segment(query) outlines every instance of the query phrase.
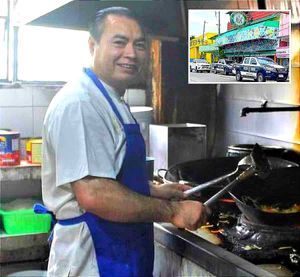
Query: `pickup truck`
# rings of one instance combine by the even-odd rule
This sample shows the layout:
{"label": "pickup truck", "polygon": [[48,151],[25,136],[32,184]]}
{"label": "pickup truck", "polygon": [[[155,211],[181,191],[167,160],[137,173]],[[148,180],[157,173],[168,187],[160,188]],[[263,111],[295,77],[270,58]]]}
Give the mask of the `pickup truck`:
{"label": "pickup truck", "polygon": [[221,73],[222,73],[226,75],[231,74],[233,74],[232,70],[234,69],[233,65],[234,63],[235,62],[231,60],[221,59],[216,63],[213,63],[211,67],[211,72],[216,73],[214,74]]}
{"label": "pickup truck", "polygon": [[264,57],[247,57],[243,59],[243,63],[236,66],[236,80],[241,82],[243,78],[250,78],[254,80],[260,82],[264,82],[267,80],[286,81],[288,74],[288,68],[283,66],[279,65],[270,58]]}
{"label": "pickup truck", "polygon": [[194,59],[190,64],[190,72],[204,72],[202,71],[210,72],[210,64],[204,59]]}

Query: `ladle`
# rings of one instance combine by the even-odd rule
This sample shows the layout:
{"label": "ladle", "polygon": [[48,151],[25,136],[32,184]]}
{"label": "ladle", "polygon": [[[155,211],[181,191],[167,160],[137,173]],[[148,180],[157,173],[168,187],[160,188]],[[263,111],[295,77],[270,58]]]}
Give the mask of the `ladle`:
{"label": "ladle", "polygon": [[199,185],[195,187],[184,192],[185,195],[188,196],[200,191],[203,189],[213,185],[235,174],[240,170],[242,171],[235,179],[213,196],[204,203],[206,206],[210,206],[215,203],[218,199],[234,186],[238,183],[254,175],[256,175],[261,178],[265,178],[269,175],[270,169],[270,165],[268,160],[264,154],[260,146],[257,143],[250,154],[242,159],[238,164],[237,169],[233,172],[217,178],[208,182]]}

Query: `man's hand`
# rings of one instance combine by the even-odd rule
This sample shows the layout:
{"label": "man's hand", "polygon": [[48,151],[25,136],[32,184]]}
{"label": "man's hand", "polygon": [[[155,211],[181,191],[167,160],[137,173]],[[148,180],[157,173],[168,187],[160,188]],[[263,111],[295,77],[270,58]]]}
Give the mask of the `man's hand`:
{"label": "man's hand", "polygon": [[173,224],[179,228],[186,228],[190,230],[195,230],[206,223],[209,211],[208,210],[203,204],[197,201],[192,201],[186,200],[188,201],[174,202],[173,203],[174,211],[175,211],[172,219],[171,222]]}
{"label": "man's hand", "polygon": [[172,183],[157,185],[152,184],[154,183],[150,183],[151,196],[153,197],[170,200],[171,199],[177,200],[181,200],[186,198],[183,192],[191,188],[191,186],[184,184],[176,183]]}

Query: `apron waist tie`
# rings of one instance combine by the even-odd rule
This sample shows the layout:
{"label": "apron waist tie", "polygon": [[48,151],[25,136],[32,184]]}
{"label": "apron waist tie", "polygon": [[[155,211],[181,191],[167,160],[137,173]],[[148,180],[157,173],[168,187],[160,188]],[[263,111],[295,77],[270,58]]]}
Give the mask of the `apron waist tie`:
{"label": "apron waist tie", "polygon": [[51,216],[51,231],[50,235],[48,239],[48,242],[50,245],[53,239],[53,228],[57,221],[55,216],[53,212],[49,211],[45,206],[39,203],[35,204],[34,203],[33,209],[36,214],[50,214]]}
{"label": "apron waist tie", "polygon": [[88,213],[85,213],[81,215],[73,218],[57,220],[57,223],[64,226],[73,225],[86,221],[86,220],[89,216]]}

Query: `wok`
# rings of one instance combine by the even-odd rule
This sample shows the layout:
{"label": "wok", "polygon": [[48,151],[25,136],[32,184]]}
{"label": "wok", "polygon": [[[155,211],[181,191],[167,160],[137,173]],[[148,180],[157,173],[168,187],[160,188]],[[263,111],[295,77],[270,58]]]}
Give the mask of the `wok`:
{"label": "wok", "polygon": [[[187,162],[177,164],[170,167],[165,173],[163,178],[164,182],[178,182],[182,180],[189,182],[192,186],[196,183],[204,183],[221,176],[228,174],[236,169],[238,162],[242,159],[239,157],[220,157],[222,158],[204,159]],[[201,192],[201,196],[196,197],[201,201],[204,201],[221,189],[222,189],[227,182],[227,180],[223,181],[205,189]],[[228,194],[227,197],[231,197]]]}
{"label": "wok", "polygon": [[[236,169],[241,157],[219,157],[221,158],[204,159],[181,163],[171,166],[165,173],[163,178],[165,182],[177,182],[183,180],[188,181],[192,186],[196,183],[204,183],[221,176],[228,174]],[[232,177],[231,180],[225,180],[201,191],[201,201],[205,200],[213,195],[223,188],[227,183],[233,179]],[[283,167],[291,167],[298,165],[295,163],[278,158],[271,157],[269,160],[271,164],[271,169]],[[227,197],[231,197],[228,194]]]}
{"label": "wok", "polygon": [[292,167],[290,168],[281,168],[271,171],[270,175],[264,180],[258,178],[254,176],[243,182],[243,185],[234,187],[231,191],[230,194],[235,201],[238,207],[249,221],[260,224],[273,225],[293,225],[300,224],[300,212],[290,213],[272,213],[261,210],[260,205],[266,205],[274,207],[278,207],[285,209],[290,207],[295,204],[300,204],[300,167]]}

